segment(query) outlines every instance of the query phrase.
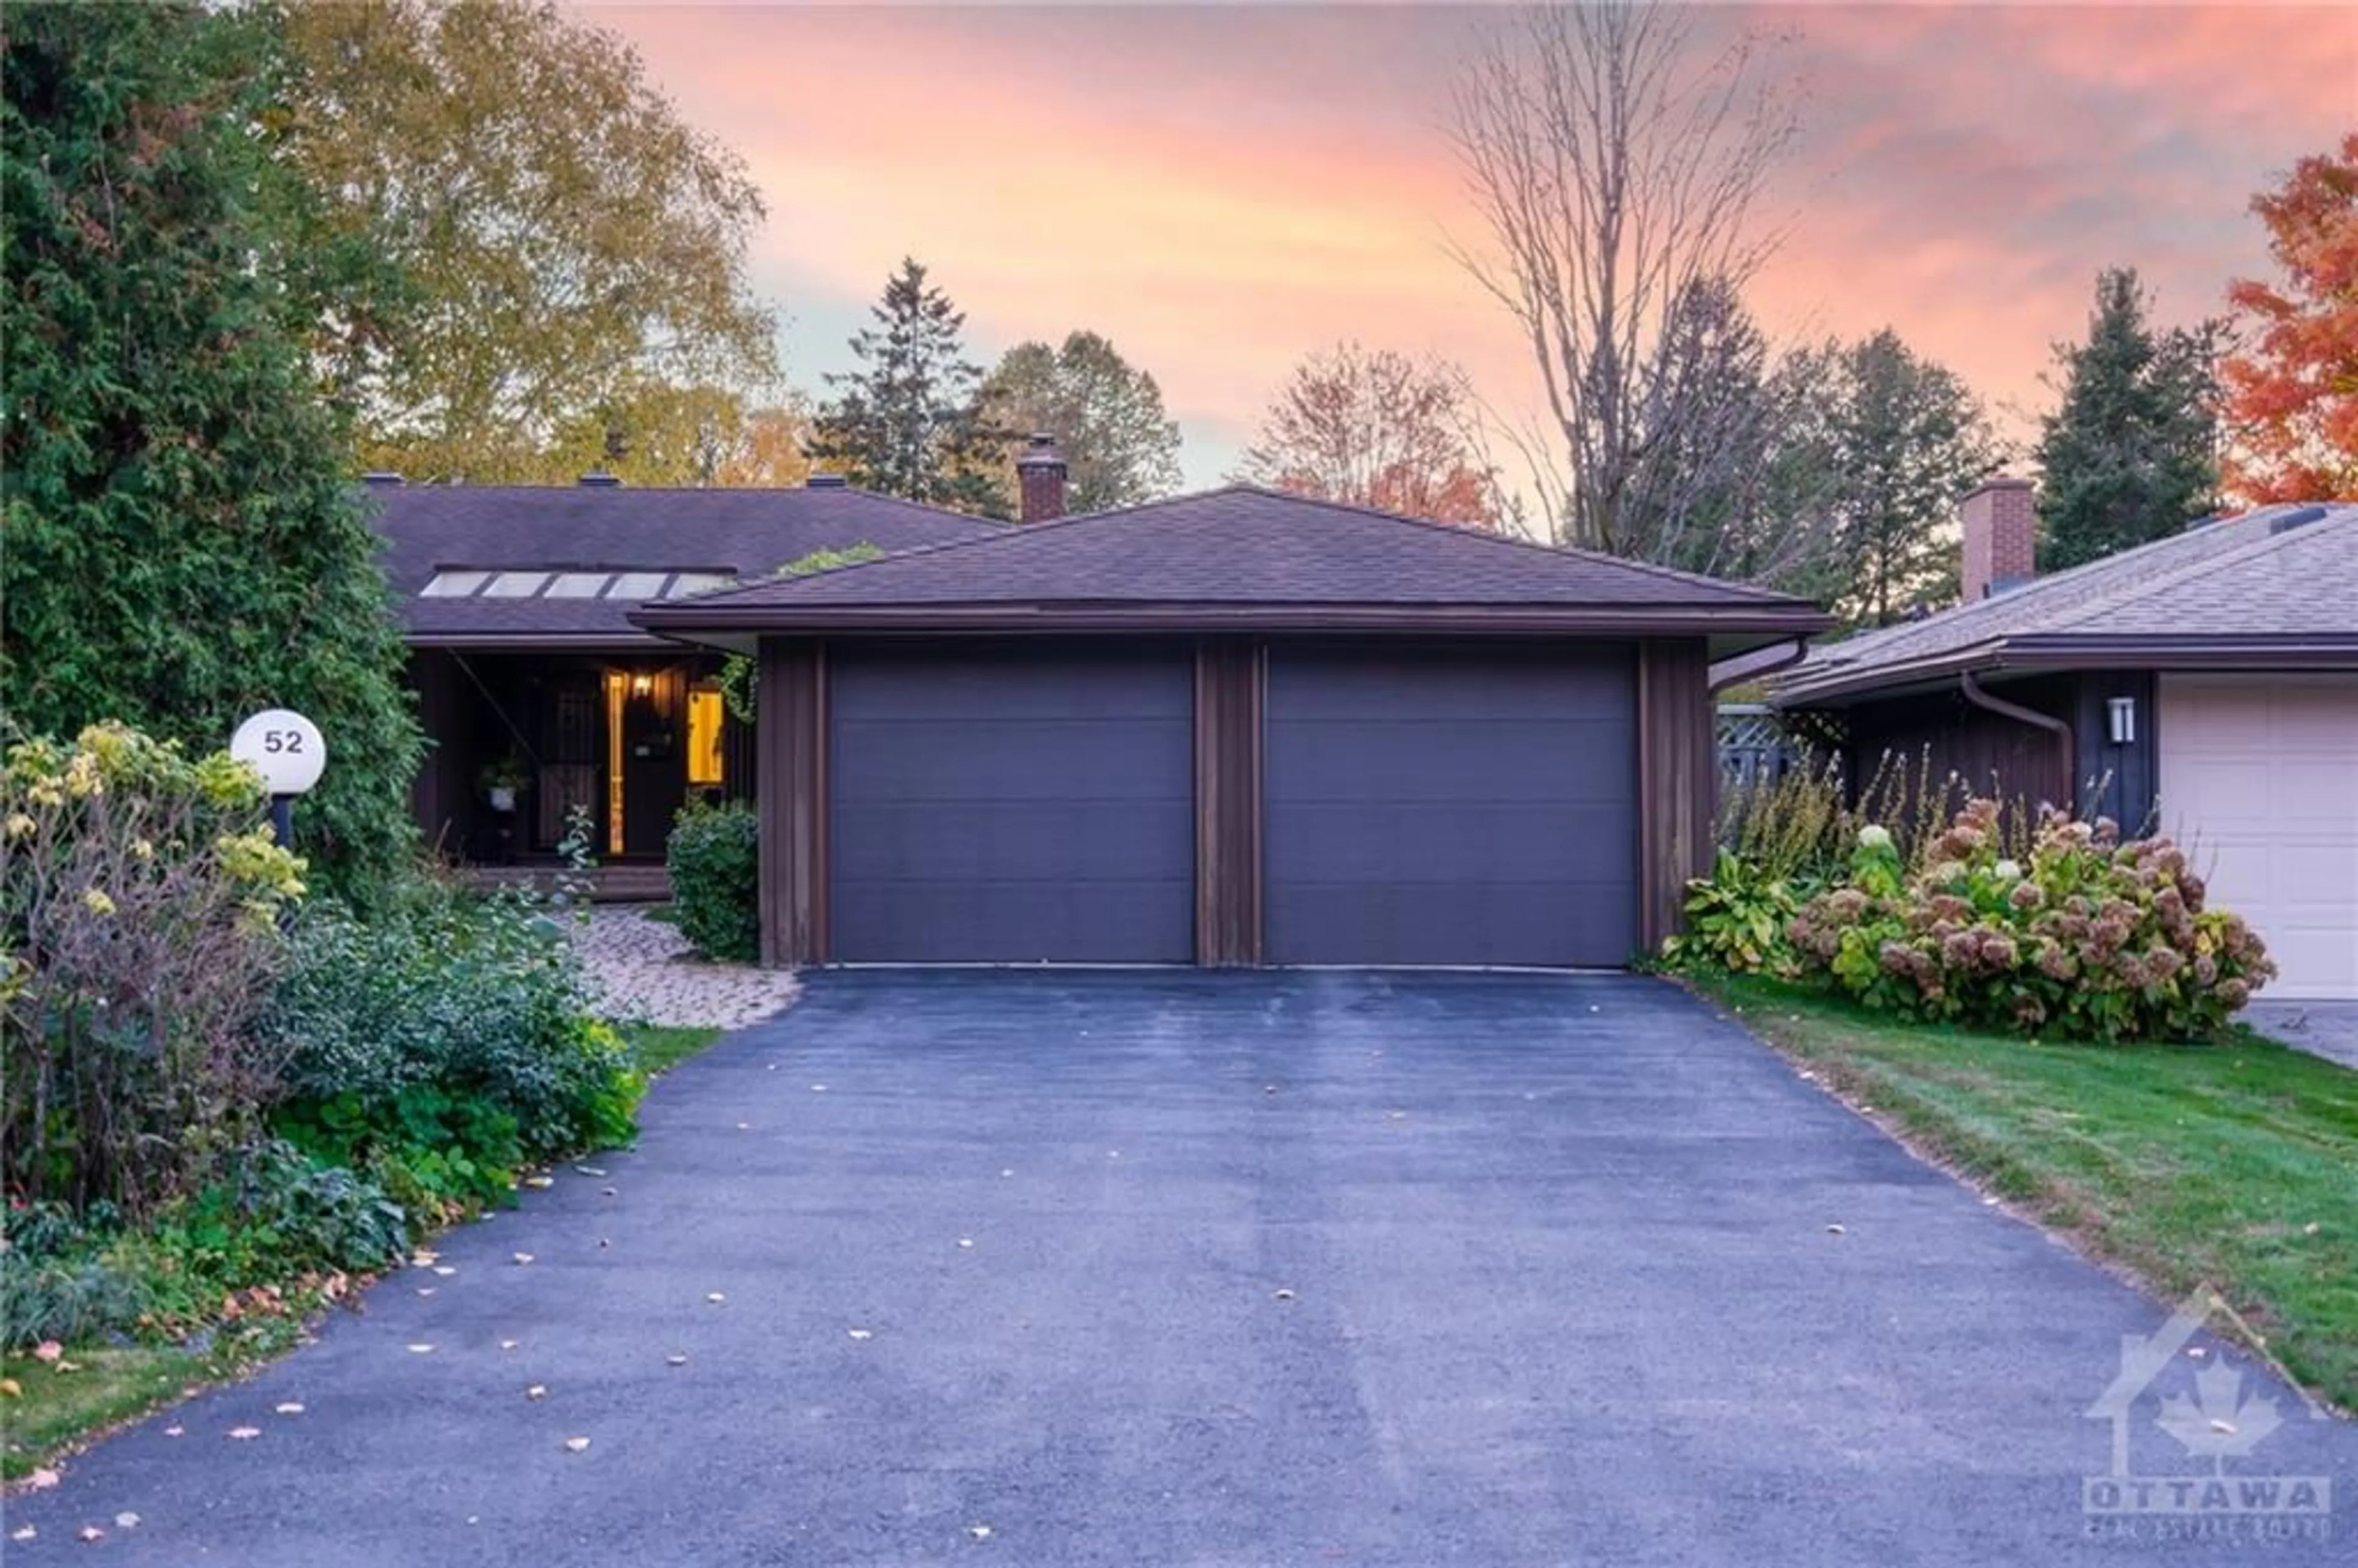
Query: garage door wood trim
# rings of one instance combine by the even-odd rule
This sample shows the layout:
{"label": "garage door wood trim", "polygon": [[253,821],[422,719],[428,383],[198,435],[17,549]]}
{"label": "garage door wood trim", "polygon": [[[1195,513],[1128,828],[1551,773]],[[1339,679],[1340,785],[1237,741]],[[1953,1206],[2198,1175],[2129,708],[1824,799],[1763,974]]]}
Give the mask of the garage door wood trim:
{"label": "garage door wood trim", "polygon": [[756,744],[760,760],[759,894],[763,959],[771,966],[823,965],[828,958],[827,890],[827,650],[817,642],[765,638],[760,645]]}
{"label": "garage door wood trim", "polygon": [[1708,650],[1700,641],[1650,640],[1639,643],[1638,668],[1638,736],[1640,940],[1650,953],[1682,927],[1686,883],[1709,872],[1713,846],[1716,768],[1714,711],[1708,689]]}
{"label": "garage door wood trim", "polygon": [[1195,662],[1196,962],[1212,967],[1257,967],[1263,957],[1262,860],[1263,724],[1266,675],[1265,647],[1255,640],[1209,639],[1198,644]]}

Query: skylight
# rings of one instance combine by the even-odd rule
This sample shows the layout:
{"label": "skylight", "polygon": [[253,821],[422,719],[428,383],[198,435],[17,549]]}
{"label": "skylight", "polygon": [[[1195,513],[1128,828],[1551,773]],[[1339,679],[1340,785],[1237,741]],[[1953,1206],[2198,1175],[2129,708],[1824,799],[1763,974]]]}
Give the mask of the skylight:
{"label": "skylight", "polygon": [[514,568],[452,568],[438,570],[418,592],[424,598],[602,600],[630,602],[710,592],[732,586],[737,580],[732,573],[708,569],[658,569],[616,570]]}

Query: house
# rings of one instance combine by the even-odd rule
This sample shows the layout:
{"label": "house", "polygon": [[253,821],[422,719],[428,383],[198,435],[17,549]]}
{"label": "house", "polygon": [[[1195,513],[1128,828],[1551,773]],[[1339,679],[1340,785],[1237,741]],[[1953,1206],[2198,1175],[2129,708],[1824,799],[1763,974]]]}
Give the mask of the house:
{"label": "house", "polygon": [[659,867],[672,818],[690,791],[750,795],[751,730],[732,717],[719,683],[721,657],[649,634],[627,619],[640,601],[699,593],[764,577],[817,551],[864,545],[892,551],[1002,532],[1005,526],[852,490],[825,476],[801,490],[636,490],[595,474],[570,487],[406,486],[394,475],[375,475],[365,485],[410,649],[408,676],[432,749],[413,794],[427,842],[451,859],[497,866],[552,860],[575,806],[588,808],[595,825],[593,851],[608,863],[651,868],[642,892],[661,893]]}
{"label": "house", "polygon": [[768,961],[1617,966],[1654,946],[1678,919],[1684,882],[1708,861],[1714,779],[1710,689],[1714,663],[1798,642],[1828,623],[1812,605],[1757,589],[1284,493],[1237,487],[929,546],[838,570],[640,608],[632,622],[693,646],[758,662],[763,948]]}
{"label": "house", "polygon": [[2034,510],[2027,481],[1998,479],[1968,497],[1962,514],[1965,603],[1950,611],[1818,648],[1772,687],[1779,708],[1830,719],[1843,738],[1850,777],[1866,777],[1887,755],[1911,760],[1929,752],[1935,777],[1953,772],[1970,787],[2028,802],[2068,803],[2114,817],[2131,832],[2151,825],[2190,844],[2218,902],[2244,914],[2267,941],[2282,972],[2271,993],[2290,998],[2358,998],[2358,504],[2277,506],[2196,524],[2180,534],[2049,577],[2033,576]]}

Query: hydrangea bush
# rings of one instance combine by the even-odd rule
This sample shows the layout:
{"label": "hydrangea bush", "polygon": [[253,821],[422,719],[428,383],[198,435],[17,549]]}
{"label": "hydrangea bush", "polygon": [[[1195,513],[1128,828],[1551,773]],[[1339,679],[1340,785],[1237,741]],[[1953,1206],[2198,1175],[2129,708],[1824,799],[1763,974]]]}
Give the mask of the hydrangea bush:
{"label": "hydrangea bush", "polygon": [[2110,821],[2081,822],[2052,809],[2042,814],[2028,859],[2008,858],[2002,844],[1996,802],[1976,798],[1924,850],[1915,870],[1905,866],[1888,832],[1872,826],[1860,831],[1844,882],[1812,898],[1790,922],[1786,934],[1801,968],[1872,1008],[1978,1027],[2106,1041],[2195,1039],[2214,1034],[2276,971],[2259,937],[2234,913],[2206,907],[2204,886],[2180,847],[2159,836],[2124,843]]}
{"label": "hydrangea bush", "polygon": [[5,1086],[0,1086],[0,1164],[12,1195],[81,1205],[105,1198],[135,1212],[191,1187],[254,1134],[276,1068],[276,1052],[250,1028],[274,987],[284,956],[278,914],[303,892],[303,862],[276,846],[264,822],[264,785],[254,771],[221,752],[199,759],[117,723],[88,727],[72,743],[33,738],[10,746],[0,772],[0,1021],[5,1021]]}

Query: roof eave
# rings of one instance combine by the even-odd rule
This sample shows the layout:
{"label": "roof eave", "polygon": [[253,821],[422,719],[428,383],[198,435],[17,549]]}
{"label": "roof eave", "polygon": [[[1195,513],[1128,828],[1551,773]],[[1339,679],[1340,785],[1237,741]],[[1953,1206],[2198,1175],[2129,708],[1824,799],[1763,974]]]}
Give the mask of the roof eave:
{"label": "roof eave", "polygon": [[723,632],[743,634],[810,634],[832,633],[1211,632],[1228,631],[1285,632],[1400,631],[1476,633],[1545,633],[1775,638],[1811,635],[1832,627],[1833,619],[1812,609],[1759,605],[1715,607],[1660,605],[1613,606],[1312,604],[1101,604],[993,603],[793,607],[698,605],[644,607],[630,616],[634,624],[668,636]]}
{"label": "roof eave", "polygon": [[2358,669],[2358,632],[2344,633],[2186,634],[2045,633],[1998,639],[1924,657],[1832,673],[1818,680],[1784,680],[1771,692],[1771,705],[1782,708],[1845,704],[1952,680],[1966,672],[2147,668],[2188,671],[2278,670],[2290,672]]}

